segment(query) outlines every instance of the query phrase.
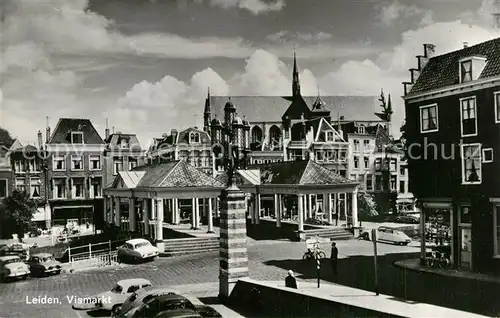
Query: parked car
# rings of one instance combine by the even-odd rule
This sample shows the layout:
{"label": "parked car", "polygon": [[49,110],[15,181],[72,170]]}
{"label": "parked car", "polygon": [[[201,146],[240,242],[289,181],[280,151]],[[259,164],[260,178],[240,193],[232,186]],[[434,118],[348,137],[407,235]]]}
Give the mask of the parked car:
{"label": "parked car", "polygon": [[113,317],[126,317],[128,314],[128,312],[142,304],[146,300],[150,298],[158,296],[159,295],[170,294],[174,295],[179,293],[171,288],[159,287],[146,287],[141,289],[140,289],[135,292],[127,298],[123,304],[118,312],[113,312]]}
{"label": "parked car", "polygon": [[82,310],[101,310],[110,311],[113,315],[119,312],[121,307],[128,297],[138,290],[153,285],[149,280],[141,278],[132,278],[132,279],[119,280],[111,290],[94,296],[89,297],[87,298],[96,300],[84,304],[72,305],[73,309]]}
{"label": "parked car", "polygon": [[28,266],[23,262],[19,256],[11,255],[7,256],[0,256],[0,281],[5,281],[9,279],[26,279],[30,275],[30,271]]}
{"label": "parked car", "polygon": [[177,309],[173,310],[169,310],[161,312],[154,317],[173,318],[198,318],[203,317],[202,315],[198,314],[195,310],[187,309]]}
{"label": "parked car", "polygon": [[[377,230],[377,241],[382,242],[389,243],[393,243],[399,245],[407,245],[411,242],[411,238],[407,236],[404,232],[388,227],[384,226],[380,226]],[[373,240],[372,236],[371,231],[365,231],[359,235],[358,239]]]}
{"label": "parked car", "polygon": [[124,245],[119,247],[117,250],[117,254],[119,261],[123,261],[128,260],[138,262],[138,261],[151,260],[155,259],[159,254],[159,250],[154,246],[146,239],[137,238],[126,241]]}
{"label": "parked car", "polygon": [[62,267],[61,263],[55,259],[53,255],[48,253],[40,253],[31,255],[27,262],[30,269],[31,275],[36,276],[45,276],[53,274],[57,275],[61,273]]}
{"label": "parked car", "polygon": [[414,224],[419,224],[420,222],[420,220],[416,217],[408,215],[400,215],[396,217],[395,222],[397,223]]}

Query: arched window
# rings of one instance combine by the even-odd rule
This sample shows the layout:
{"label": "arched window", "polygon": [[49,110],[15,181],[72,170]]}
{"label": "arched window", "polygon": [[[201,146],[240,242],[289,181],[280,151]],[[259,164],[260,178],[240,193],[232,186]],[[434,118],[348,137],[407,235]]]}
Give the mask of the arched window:
{"label": "arched window", "polygon": [[189,138],[190,143],[199,143],[200,141],[200,134],[196,132],[191,132],[190,135],[190,140]]}
{"label": "arched window", "polygon": [[262,129],[258,126],[254,126],[251,131],[252,140],[251,149],[252,150],[261,150],[262,148],[262,135],[263,137]]}
{"label": "arched window", "polygon": [[281,149],[282,137],[282,133],[280,129],[280,128],[275,125],[273,125],[270,129],[269,133],[270,135],[270,143],[269,141],[272,150],[277,150]]}

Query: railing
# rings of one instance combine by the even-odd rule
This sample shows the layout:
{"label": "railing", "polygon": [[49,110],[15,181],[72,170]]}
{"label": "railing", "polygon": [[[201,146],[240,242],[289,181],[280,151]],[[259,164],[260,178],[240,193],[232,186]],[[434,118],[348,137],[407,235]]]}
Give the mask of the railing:
{"label": "railing", "polygon": [[116,249],[115,251],[116,245],[122,243],[122,241],[110,241],[106,242],[98,243],[74,247],[69,247],[67,251],[68,253],[68,259],[72,269],[79,268],[90,268],[108,266],[118,263]]}

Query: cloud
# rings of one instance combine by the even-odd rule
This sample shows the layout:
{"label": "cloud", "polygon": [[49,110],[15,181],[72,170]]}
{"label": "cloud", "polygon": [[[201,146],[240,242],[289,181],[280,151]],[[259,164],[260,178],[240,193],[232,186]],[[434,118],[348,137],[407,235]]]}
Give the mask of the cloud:
{"label": "cloud", "polygon": [[391,4],[382,6],[379,7],[379,12],[377,16],[378,20],[384,25],[389,26],[400,20],[405,20],[409,18],[416,17],[421,17],[421,25],[426,25],[432,23],[432,11],[423,9],[418,7],[414,5],[409,5],[403,4],[398,1],[393,1]]}
{"label": "cloud", "polygon": [[300,41],[308,42],[313,41],[322,41],[330,39],[333,36],[329,33],[325,32],[319,32],[314,34],[312,33],[291,32],[289,31],[283,30],[276,33],[268,35],[266,38],[268,41],[280,43],[286,43]]}
{"label": "cloud", "polygon": [[285,6],[285,1],[283,0],[229,0],[209,0],[212,5],[221,7],[226,9],[231,8],[236,8],[243,9],[247,10],[256,15],[263,13],[271,12],[276,11],[281,11]]}

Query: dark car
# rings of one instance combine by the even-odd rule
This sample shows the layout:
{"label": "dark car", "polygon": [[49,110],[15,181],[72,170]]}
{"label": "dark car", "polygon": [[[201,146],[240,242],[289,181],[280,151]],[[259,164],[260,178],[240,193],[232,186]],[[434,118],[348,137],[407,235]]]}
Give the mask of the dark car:
{"label": "dark car", "polygon": [[203,317],[195,311],[190,309],[177,309],[173,310],[169,310],[161,312],[154,317],[173,318],[198,318]]}
{"label": "dark car", "polygon": [[397,223],[414,224],[419,224],[420,222],[421,221],[417,218],[413,216],[407,215],[400,215],[396,217],[395,222]]}
{"label": "dark car", "polygon": [[52,254],[46,253],[41,253],[37,254],[33,254],[28,260],[27,263],[33,276],[45,276],[53,274],[57,275],[61,273],[62,269],[61,263],[56,260]]}
{"label": "dark car", "polygon": [[202,305],[203,306],[197,306],[193,305],[191,301],[185,297],[181,295],[171,294],[167,294],[151,298],[147,300],[136,309],[130,317],[154,317],[159,314],[166,311],[179,310],[189,310],[193,311],[199,315],[194,317],[222,317],[219,313],[210,307]]}

